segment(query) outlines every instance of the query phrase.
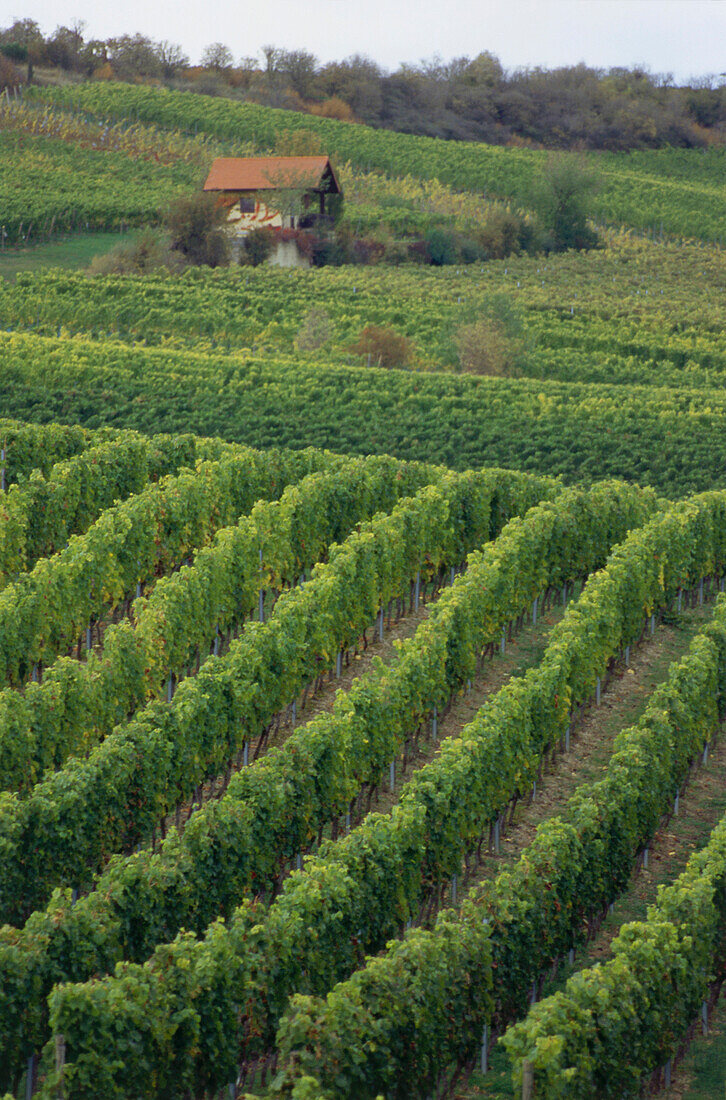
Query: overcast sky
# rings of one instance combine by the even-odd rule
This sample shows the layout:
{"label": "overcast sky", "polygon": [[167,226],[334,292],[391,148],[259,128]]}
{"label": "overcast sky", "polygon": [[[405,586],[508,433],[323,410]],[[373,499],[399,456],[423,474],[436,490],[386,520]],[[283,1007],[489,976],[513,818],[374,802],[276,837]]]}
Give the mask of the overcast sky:
{"label": "overcast sky", "polygon": [[79,17],[86,22],[86,37],[103,38],[139,31],[153,38],[178,42],[195,62],[206,45],[216,40],[227,44],[236,58],[257,55],[264,44],[311,51],[324,62],[357,53],[366,54],[387,69],[440,54],[445,59],[487,50],[497,55],[506,68],[539,65],[549,68],[583,62],[596,67],[643,64],[655,73],[673,73],[677,79],[726,71],[726,0],[175,0],[24,0],[0,0],[0,27],[25,16],[35,19],[46,33]]}

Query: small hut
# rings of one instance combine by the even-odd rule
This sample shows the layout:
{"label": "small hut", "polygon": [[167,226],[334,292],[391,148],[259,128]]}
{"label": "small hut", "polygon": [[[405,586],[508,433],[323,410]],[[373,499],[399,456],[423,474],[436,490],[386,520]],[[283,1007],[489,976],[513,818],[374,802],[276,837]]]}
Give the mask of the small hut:
{"label": "small hut", "polygon": [[[221,204],[227,209],[227,229],[232,244],[239,250],[245,237],[254,229],[294,230],[303,228],[329,213],[330,197],[342,192],[329,158],[320,156],[281,157],[216,158],[204,185],[204,191],[217,193]],[[297,247],[295,240],[281,232],[279,242],[269,261],[284,266],[300,266],[307,263]]]}

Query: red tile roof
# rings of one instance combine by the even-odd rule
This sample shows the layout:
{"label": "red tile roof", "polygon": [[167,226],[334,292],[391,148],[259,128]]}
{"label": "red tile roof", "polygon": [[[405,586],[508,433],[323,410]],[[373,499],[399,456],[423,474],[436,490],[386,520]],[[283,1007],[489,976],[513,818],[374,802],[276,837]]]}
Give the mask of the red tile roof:
{"label": "red tile roof", "polygon": [[205,191],[228,191],[262,190],[303,187],[307,189],[319,189],[324,173],[329,169],[335,185],[334,190],[340,189],[327,156],[293,157],[215,158],[204,186]]}

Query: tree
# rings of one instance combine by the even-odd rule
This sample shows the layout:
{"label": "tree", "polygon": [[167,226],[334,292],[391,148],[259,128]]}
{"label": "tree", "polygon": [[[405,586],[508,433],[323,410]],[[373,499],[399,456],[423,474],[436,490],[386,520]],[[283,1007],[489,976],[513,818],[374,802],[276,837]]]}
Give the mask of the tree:
{"label": "tree", "polygon": [[147,37],[140,34],[121,36],[107,41],[108,59],[116,70],[126,75],[159,76],[162,71],[162,66],[158,52],[157,44]]}
{"label": "tree", "polygon": [[0,32],[0,47],[3,53],[12,60],[27,62],[27,83],[32,82],[34,66],[42,61],[45,55],[45,42],[38,23],[29,18],[17,20],[8,28]]}
{"label": "tree", "polygon": [[252,87],[259,73],[259,64],[256,58],[252,57],[242,56],[239,60],[236,66],[228,75],[228,80],[232,87],[248,90]]}
{"label": "tree", "polygon": [[350,106],[355,116],[369,122],[378,122],[382,104],[382,95],[381,84],[382,72],[376,63],[364,56],[355,55],[340,62],[333,62],[326,65],[319,72],[317,81],[320,91],[329,97],[337,96]]}
{"label": "tree", "polygon": [[283,79],[304,99],[311,96],[318,67],[318,60],[314,55],[304,50],[298,50],[292,51],[280,50],[277,59],[277,70]]}
{"label": "tree", "polygon": [[84,43],[79,53],[79,62],[84,72],[89,76],[105,65],[109,65],[110,70],[108,54],[108,46],[105,41],[92,39]]}
{"label": "tree", "polygon": [[0,43],[5,44],[16,43],[27,48],[31,45],[44,45],[44,39],[38,23],[31,19],[27,18],[20,20],[15,20],[11,26],[0,31]]}
{"label": "tree", "polygon": [[587,223],[591,207],[591,200],[599,185],[599,179],[582,157],[571,154],[553,154],[548,159],[543,173],[532,192],[531,204],[541,220],[548,235],[550,250],[585,249],[594,247],[598,242],[598,236]]}
{"label": "tree", "polygon": [[284,51],[277,47],[270,45],[264,45],[261,50],[265,60],[265,73],[269,84],[273,79],[278,71],[279,62]]}
{"label": "tree", "polygon": [[70,26],[58,26],[46,44],[46,48],[49,64],[71,71],[76,71],[81,67],[80,54],[84,44],[83,34],[86,24],[80,20],[76,20]]}
{"label": "tree", "polygon": [[526,365],[530,353],[531,341],[522,319],[521,313],[510,297],[504,294],[494,294],[489,296],[456,327],[452,331],[442,349],[444,360],[468,373],[496,376],[518,376]]}
{"label": "tree", "polygon": [[224,228],[226,216],[225,209],[218,204],[216,196],[209,193],[199,192],[188,196],[182,196],[174,202],[167,212],[164,220],[171,234],[171,249],[181,253],[190,264],[216,267],[229,262],[229,244]]}
{"label": "tree", "polygon": [[166,39],[158,43],[157,48],[158,57],[161,64],[164,77],[168,79],[174,76],[178,69],[188,67],[189,65],[189,58],[183,51],[180,45],[170,42]]}
{"label": "tree", "polygon": [[230,67],[233,61],[233,55],[229,48],[224,44],[220,42],[216,42],[207,46],[202,54],[201,63],[204,68],[212,69],[216,72],[219,72]]}

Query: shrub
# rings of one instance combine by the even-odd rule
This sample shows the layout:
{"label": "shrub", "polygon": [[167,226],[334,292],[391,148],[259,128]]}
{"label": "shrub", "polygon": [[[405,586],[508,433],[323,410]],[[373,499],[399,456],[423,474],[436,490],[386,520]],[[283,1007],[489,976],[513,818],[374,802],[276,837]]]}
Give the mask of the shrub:
{"label": "shrub", "polygon": [[501,259],[520,250],[523,219],[506,208],[502,207],[493,209],[485,225],[480,232],[479,239],[488,259]]}
{"label": "shrub", "polygon": [[178,273],[184,265],[184,260],[180,253],[171,250],[168,237],[156,230],[145,229],[137,239],[124,244],[119,244],[107,253],[94,257],[88,269],[89,275],[130,274],[141,275],[162,270]]}
{"label": "shrub", "polygon": [[336,119],[341,121],[350,122],[356,122],[354,114],[349,104],[338,96],[332,96],[319,103],[313,103],[309,105],[309,110],[311,114],[321,117]]}
{"label": "shrub", "polygon": [[370,238],[354,238],[351,244],[351,262],[358,264],[370,265],[379,263],[383,259],[386,249],[386,244],[382,241],[377,240]]}
{"label": "shrub", "polygon": [[332,333],[331,319],[327,311],[321,308],[313,308],[307,314],[298,332],[295,343],[298,350],[305,351],[312,351],[317,350],[330,341]]}
{"label": "shrub", "polygon": [[244,239],[243,253],[240,262],[258,266],[267,261],[276,246],[276,236],[273,230],[266,228],[257,228],[252,230]]}
{"label": "shrub", "polygon": [[410,241],[407,246],[408,258],[412,263],[427,264],[431,262],[427,246],[424,240]]}
{"label": "shrub", "polygon": [[458,241],[455,232],[440,228],[433,228],[425,234],[425,243],[431,263],[436,266],[450,265],[456,263],[459,257]]}
{"label": "shrub", "polygon": [[489,300],[481,314],[459,326],[454,335],[454,343],[460,368],[466,372],[494,376],[512,376],[517,374],[526,361],[528,353],[528,339],[521,317],[517,309],[505,295],[494,295]]}
{"label": "shrub", "polygon": [[6,88],[13,88],[23,83],[23,77],[10,57],[6,56],[5,53],[0,53],[0,92]]}
{"label": "shrub", "polygon": [[94,80],[103,81],[112,81],[116,79],[116,75],[110,62],[107,61],[95,68],[92,75]]}
{"label": "shrub", "polygon": [[189,264],[215,267],[228,263],[230,255],[229,244],[224,228],[226,213],[213,194],[200,192],[187,196],[182,196],[174,202],[165,215],[165,222],[171,234],[171,248],[181,253]]}
{"label": "shrub", "polygon": [[406,366],[413,358],[414,346],[408,338],[397,332],[390,326],[371,325],[366,326],[355,343],[350,345],[350,351],[358,355],[366,357],[368,365],[390,368]]}
{"label": "shrub", "polygon": [[347,258],[345,247],[334,237],[312,234],[312,262],[314,266],[339,266],[345,263]]}

